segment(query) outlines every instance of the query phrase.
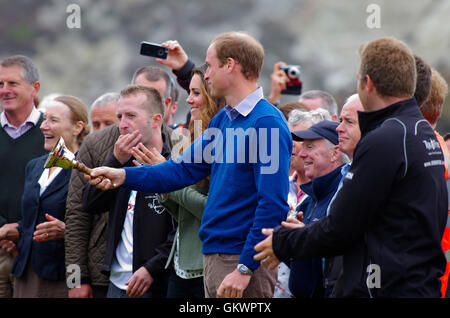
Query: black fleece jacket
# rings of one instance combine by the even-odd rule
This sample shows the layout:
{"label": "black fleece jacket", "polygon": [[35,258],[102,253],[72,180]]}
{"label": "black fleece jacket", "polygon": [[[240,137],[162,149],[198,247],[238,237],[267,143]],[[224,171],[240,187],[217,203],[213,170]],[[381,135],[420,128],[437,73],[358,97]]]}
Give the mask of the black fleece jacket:
{"label": "black fleece jacket", "polygon": [[278,228],[274,231],[273,242],[274,251],[279,260],[300,259],[315,256],[331,256],[343,254],[343,273],[336,286],[336,297],[440,297],[440,280],[445,268],[445,258],[440,245],[447,217],[447,193],[444,175],[444,158],[431,127],[421,114],[414,98],[393,104],[379,111],[358,113],[362,137],[356,148],[352,165],[335,200],[331,206],[329,216],[303,228],[295,230]]}

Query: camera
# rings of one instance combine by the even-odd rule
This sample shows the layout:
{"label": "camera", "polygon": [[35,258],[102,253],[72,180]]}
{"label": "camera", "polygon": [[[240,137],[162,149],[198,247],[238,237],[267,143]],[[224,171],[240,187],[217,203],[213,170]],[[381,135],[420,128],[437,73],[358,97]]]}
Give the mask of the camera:
{"label": "camera", "polygon": [[168,48],[162,46],[157,44],[144,41],[141,42],[140,53],[142,55],[149,56],[158,58],[162,59],[166,59],[169,51]]}
{"label": "camera", "polygon": [[284,65],[286,66],[281,66],[280,69],[284,71],[286,74],[288,78],[288,80],[286,84],[286,89],[281,92],[281,94],[294,95],[300,95],[302,91],[302,83],[300,79],[301,71],[301,67],[298,65]]}

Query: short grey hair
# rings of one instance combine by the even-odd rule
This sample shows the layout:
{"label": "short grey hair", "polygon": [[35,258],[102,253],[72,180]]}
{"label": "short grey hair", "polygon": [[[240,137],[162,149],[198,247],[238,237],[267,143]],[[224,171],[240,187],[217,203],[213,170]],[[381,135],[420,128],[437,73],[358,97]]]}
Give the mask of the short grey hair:
{"label": "short grey hair", "polygon": [[310,99],[321,98],[323,102],[321,106],[321,108],[328,110],[331,114],[336,114],[337,116],[338,110],[336,101],[332,95],[327,92],[319,90],[309,90],[311,91],[307,91],[300,95],[299,100],[299,101],[303,99]]}
{"label": "short grey hair", "polygon": [[32,84],[39,81],[39,73],[37,67],[29,57],[21,55],[15,55],[6,58],[0,62],[0,66],[5,67],[18,66],[22,68],[22,77],[27,83]]}
{"label": "short grey hair", "polygon": [[96,107],[102,107],[108,105],[112,103],[117,104],[118,101],[120,97],[120,94],[115,92],[109,92],[104,94],[99,97],[93,102],[91,106],[91,110]]}
{"label": "short grey hair", "polygon": [[347,98],[343,106],[345,106],[346,105],[354,102],[360,100],[359,95],[360,94],[356,93],[352,95]]}
{"label": "short grey hair", "polygon": [[332,121],[332,117],[329,111],[326,110],[322,108],[317,108],[317,109],[309,111],[309,113],[312,118],[313,123],[315,124],[317,123],[325,120]]}
{"label": "short grey hair", "polygon": [[300,110],[299,109],[295,109],[288,113],[288,124],[294,126],[295,126],[305,121],[309,121],[313,122],[313,119],[309,112]]}

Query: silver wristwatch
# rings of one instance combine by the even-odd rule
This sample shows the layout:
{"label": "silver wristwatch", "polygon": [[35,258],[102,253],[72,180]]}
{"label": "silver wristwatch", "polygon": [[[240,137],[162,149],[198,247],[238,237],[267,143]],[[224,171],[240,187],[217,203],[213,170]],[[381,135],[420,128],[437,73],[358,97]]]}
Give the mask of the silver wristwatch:
{"label": "silver wristwatch", "polygon": [[242,274],[247,275],[252,275],[253,273],[253,271],[249,269],[246,265],[242,264],[238,264],[237,267],[238,271]]}

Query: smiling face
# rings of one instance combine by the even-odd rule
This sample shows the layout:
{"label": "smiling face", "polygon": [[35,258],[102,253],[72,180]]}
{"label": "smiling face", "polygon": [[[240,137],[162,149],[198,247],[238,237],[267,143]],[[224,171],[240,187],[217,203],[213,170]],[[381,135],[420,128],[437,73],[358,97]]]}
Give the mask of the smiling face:
{"label": "smiling face", "polygon": [[336,168],[334,154],[334,150],[329,148],[324,138],[321,139],[305,140],[304,139],[302,149],[300,152],[300,157],[303,159],[305,172],[305,176],[311,179],[311,180],[320,176],[322,176],[330,172]]}
{"label": "smiling face", "polygon": [[7,114],[9,113],[26,112],[30,111],[33,104],[33,99],[39,89],[39,81],[32,84],[28,83],[22,76],[22,68],[19,66],[12,65],[14,66],[4,67],[0,66],[0,100],[4,110]]}
{"label": "smiling face", "polygon": [[[302,149],[302,146],[303,142],[293,140],[293,146],[291,156],[291,168],[296,171],[300,173],[304,172],[304,164],[303,160],[300,156],[300,153]],[[306,120],[305,120],[296,125],[289,125],[289,128],[291,132],[293,132],[307,129],[313,125],[312,121]]]}
{"label": "smiling face", "polygon": [[189,95],[186,101],[191,107],[191,120],[201,120],[201,113],[205,107],[205,103],[204,99],[202,95],[202,88],[201,90],[202,83],[200,75],[196,74],[192,77],[189,88]]}
{"label": "smiling face", "polygon": [[207,66],[205,73],[205,79],[210,87],[212,96],[226,96],[225,88],[227,87],[226,80],[228,78],[226,70],[226,64],[220,65],[221,64],[217,56],[215,46],[213,43],[207,50],[205,62]]}
{"label": "smiling face", "polygon": [[44,115],[44,119],[40,127],[45,139],[44,148],[48,151],[52,149],[60,137],[62,137],[67,147],[74,153],[78,148],[76,137],[79,132],[72,120],[70,108],[62,103],[48,106]]}

